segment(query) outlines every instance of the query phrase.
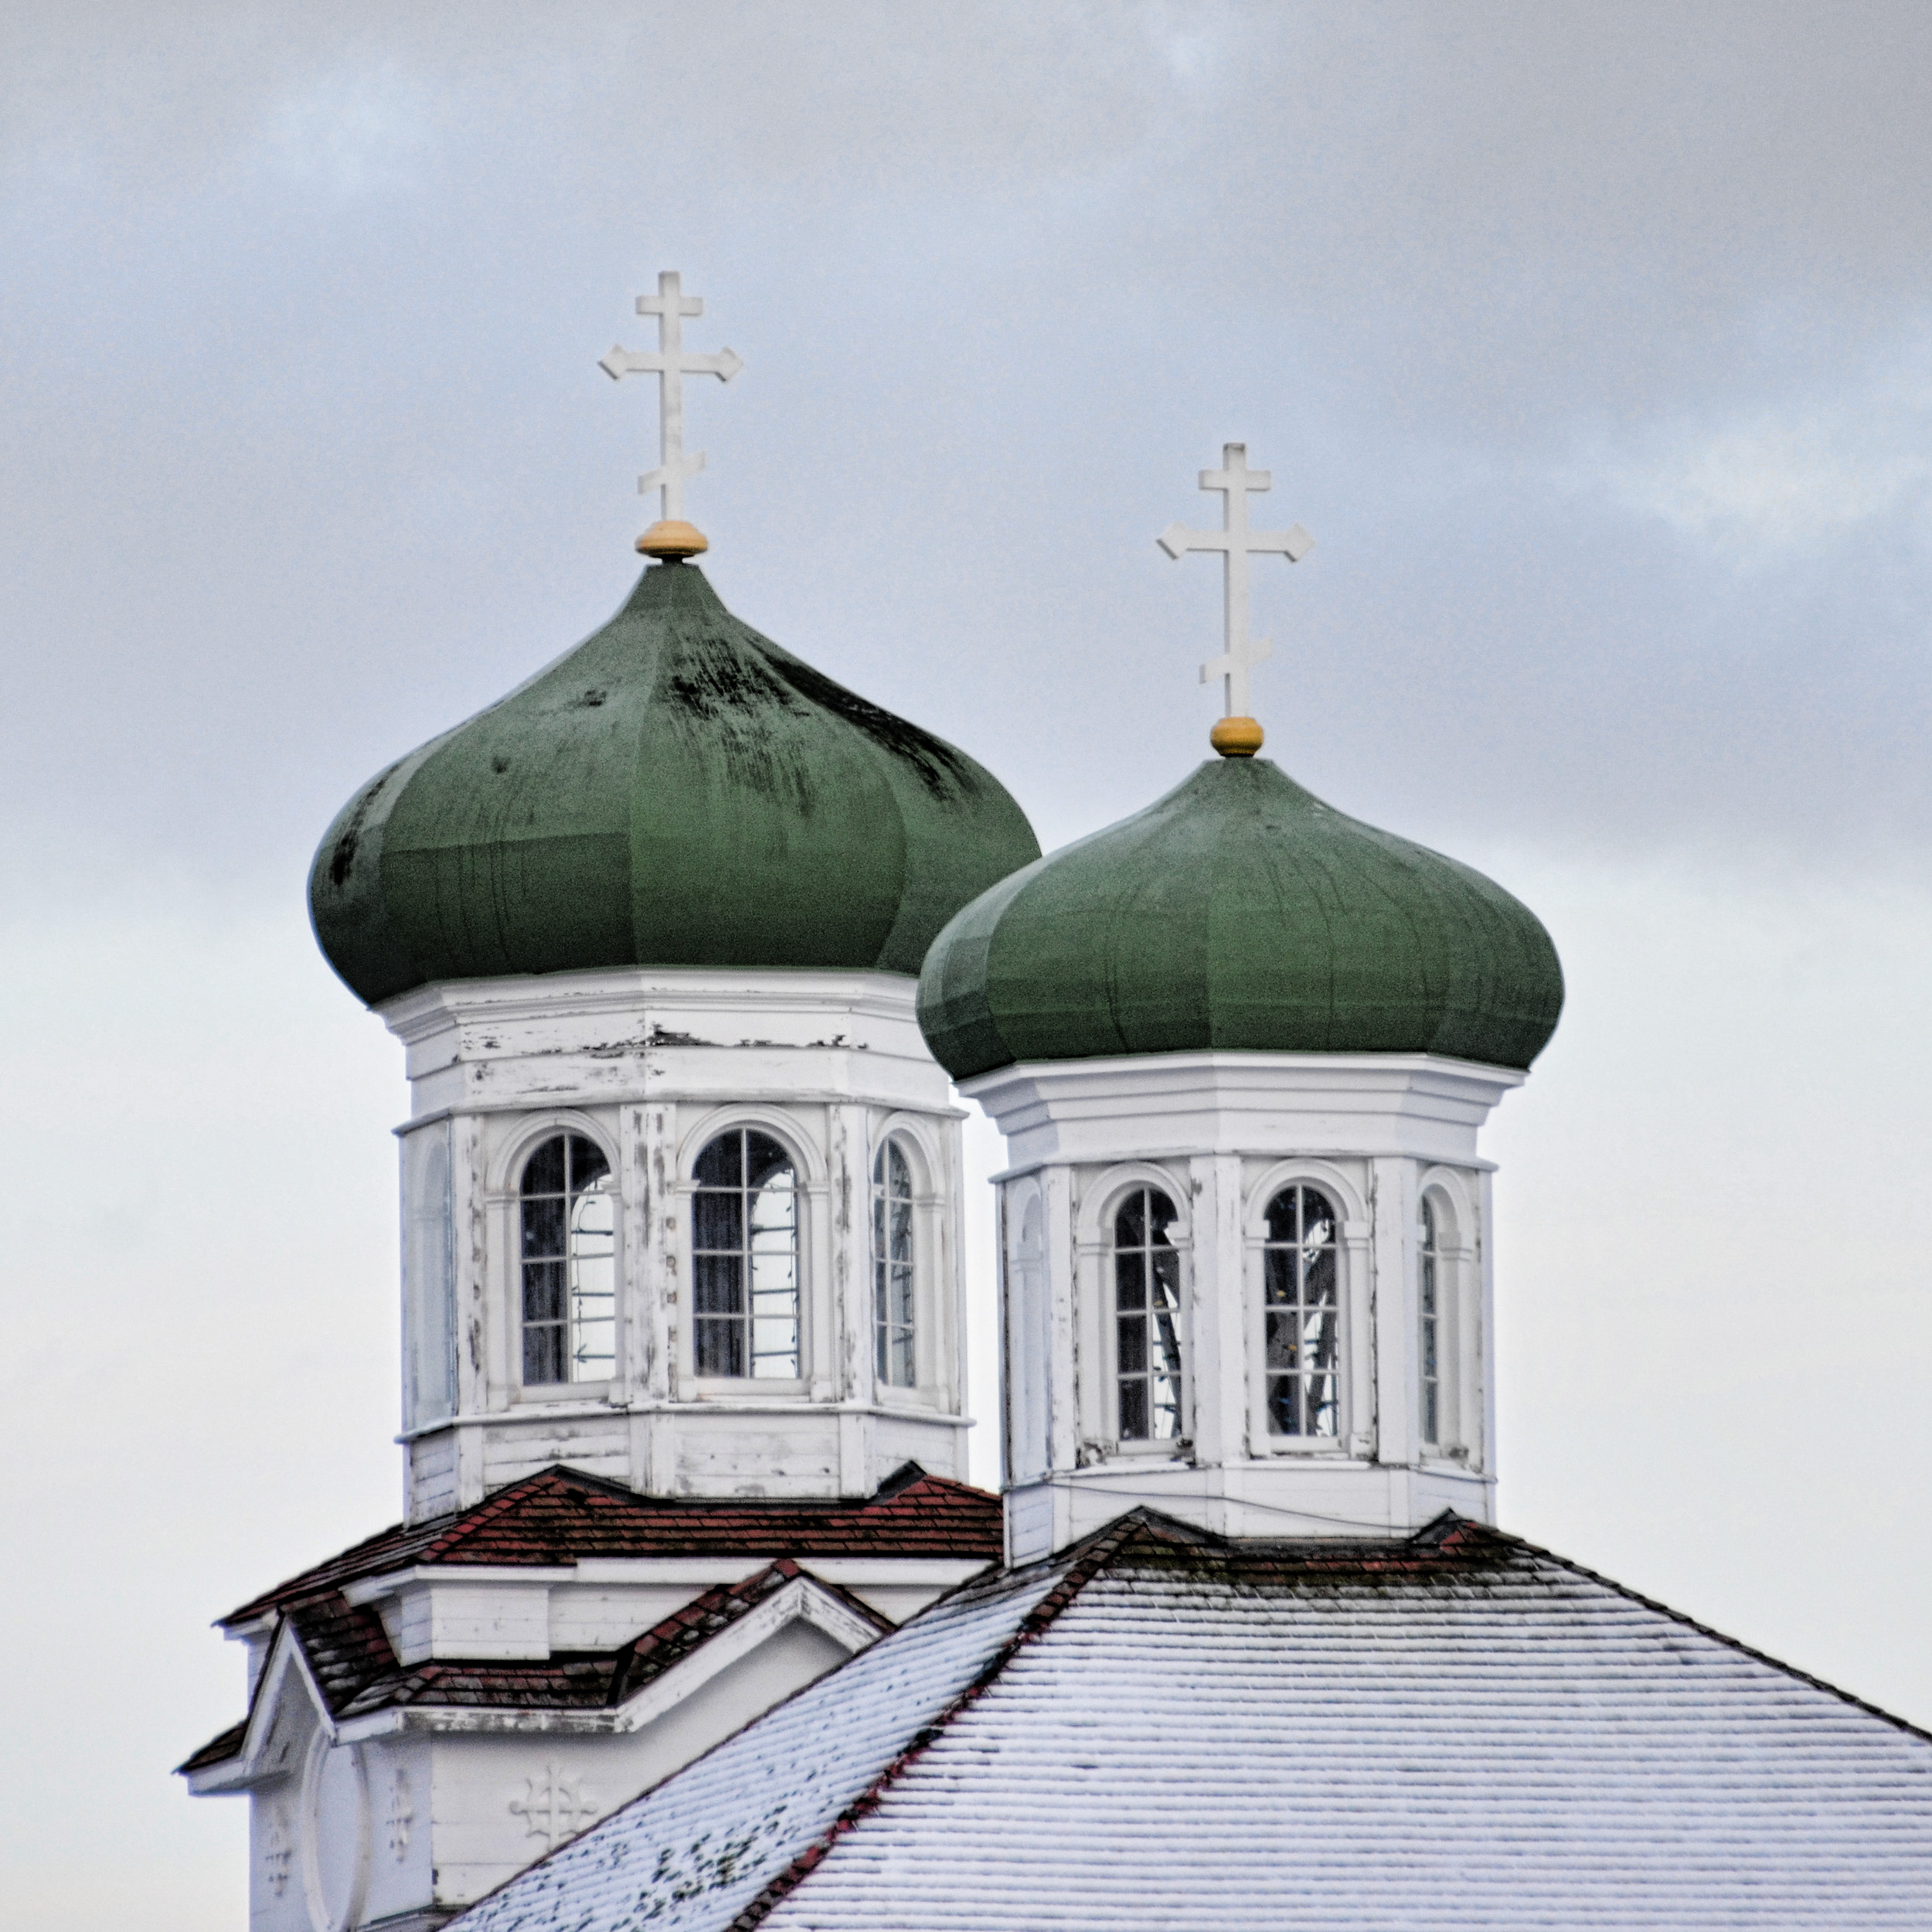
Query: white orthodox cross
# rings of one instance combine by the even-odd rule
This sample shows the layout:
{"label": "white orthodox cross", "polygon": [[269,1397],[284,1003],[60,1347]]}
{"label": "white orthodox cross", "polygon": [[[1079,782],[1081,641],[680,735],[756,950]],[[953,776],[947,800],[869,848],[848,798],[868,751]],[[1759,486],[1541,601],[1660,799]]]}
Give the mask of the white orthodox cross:
{"label": "white orthodox cross", "polygon": [[1225,444],[1223,468],[1199,473],[1199,488],[1224,493],[1224,528],[1219,531],[1199,531],[1175,522],[1156,541],[1176,560],[1191,551],[1221,551],[1224,555],[1226,607],[1224,653],[1201,667],[1202,683],[1218,675],[1224,679],[1224,716],[1247,716],[1249,670],[1266,659],[1272,651],[1270,640],[1250,640],[1249,557],[1256,553],[1280,553],[1298,563],[1314,548],[1314,539],[1299,523],[1281,532],[1257,532],[1249,529],[1247,494],[1271,488],[1271,473],[1247,469],[1245,444]]}
{"label": "white orthodox cross", "polygon": [[657,373],[660,378],[661,458],[659,467],[638,478],[640,494],[655,488],[662,490],[662,518],[667,521],[684,518],[683,483],[704,468],[703,452],[687,453],[684,449],[683,379],[688,374],[710,374],[728,382],[743,367],[743,360],[728,348],[714,355],[685,354],[682,341],[682,321],[702,315],[702,299],[682,294],[679,271],[661,272],[657,296],[637,298],[637,312],[658,318],[660,342],[656,352],[632,352],[617,345],[598,364],[615,380],[631,373]]}

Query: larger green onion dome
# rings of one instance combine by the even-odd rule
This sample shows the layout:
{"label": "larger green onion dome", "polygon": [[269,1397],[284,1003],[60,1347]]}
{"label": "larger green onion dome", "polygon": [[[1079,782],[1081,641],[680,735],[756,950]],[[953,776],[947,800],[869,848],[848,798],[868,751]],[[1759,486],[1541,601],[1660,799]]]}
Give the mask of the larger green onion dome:
{"label": "larger green onion dome", "polygon": [[1306,1053],[1428,1053],[1525,1070],[1553,1033],[1563,1001],[1561,970],[1549,935],[1528,908],[1473,869],[1335,811],[1265,759],[1234,756],[1208,764],[1145,811],[1016,872],[956,914],[934,943],[920,980],[919,1019],[935,1056],[960,1080],[1015,1063],[1224,1049]]}
{"label": "larger green onion dome", "polygon": [[585,641],[495,705],[388,767],[352,799],[324,838],[311,872],[310,905],[321,949],[349,987],[372,1005],[430,981],[629,965],[874,969],[913,975],[934,935],[960,906],[1039,852],[1019,807],[988,771],[951,747],[846,690],[731,615],[696,565],[679,562],[648,567],[617,615]]}

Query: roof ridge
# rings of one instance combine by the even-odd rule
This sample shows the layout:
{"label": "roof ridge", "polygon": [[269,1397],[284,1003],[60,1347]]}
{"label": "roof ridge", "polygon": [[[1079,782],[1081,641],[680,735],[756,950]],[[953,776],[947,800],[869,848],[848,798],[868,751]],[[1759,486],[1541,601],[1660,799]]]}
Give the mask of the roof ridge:
{"label": "roof ridge", "polygon": [[730,1921],[730,1932],[751,1932],[828,1855],[838,1841],[879,1805],[891,1786],[995,1682],[1021,1648],[1043,1636],[1103,1567],[1134,1537],[1151,1529],[1146,1511],[1137,1509],[1114,1520],[1073,1549],[1080,1552],[1056,1586],[1036,1602],[968,1685],[918,1732],[818,1837]]}
{"label": "roof ridge", "polygon": [[1526,1537],[1495,1525],[1465,1521],[1464,1526],[1475,1539],[1490,1539],[1558,1565],[1680,1625],[1878,1719],[1917,1738],[1932,1743],[1932,1731],[1702,1621],[1675,1607]]}

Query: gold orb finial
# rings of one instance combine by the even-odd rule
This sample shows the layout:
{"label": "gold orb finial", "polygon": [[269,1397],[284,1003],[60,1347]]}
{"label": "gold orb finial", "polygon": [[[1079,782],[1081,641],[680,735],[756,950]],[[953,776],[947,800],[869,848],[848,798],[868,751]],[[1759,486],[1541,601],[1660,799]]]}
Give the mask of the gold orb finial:
{"label": "gold orb finial", "polygon": [[634,549],[644,556],[667,560],[681,560],[703,553],[709,549],[708,539],[694,526],[681,519],[665,519],[654,523],[635,540]]}
{"label": "gold orb finial", "polygon": [[1250,716],[1229,716],[1220,719],[1210,731],[1211,747],[1223,758],[1253,757],[1264,743],[1264,730],[1257,721]]}

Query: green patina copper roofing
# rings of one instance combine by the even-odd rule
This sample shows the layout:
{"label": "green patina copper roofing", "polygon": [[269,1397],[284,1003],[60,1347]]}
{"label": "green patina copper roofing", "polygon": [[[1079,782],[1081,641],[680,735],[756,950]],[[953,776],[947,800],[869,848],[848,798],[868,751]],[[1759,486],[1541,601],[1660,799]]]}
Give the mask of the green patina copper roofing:
{"label": "green patina copper roofing", "polygon": [[1014,873],[957,913],[934,943],[920,980],[919,1019],[934,1054],[957,1080],[1015,1063],[1215,1049],[1312,1053],[1425,1053],[1525,1069],[1553,1033],[1563,997],[1560,968],[1549,936],[1528,908],[1472,869],[1335,811],[1265,759],[1233,758],[1209,763],[1147,810]]}
{"label": "green patina copper roofing", "polygon": [[1039,852],[1015,801],[982,767],[952,747],[849,692],[732,616],[695,565],[647,568],[621,611],[586,641],[493,706],[389,767],[352,798],[325,837],[311,869],[309,902],[321,948],[346,983],[371,1004],[432,981],[625,965],[873,968],[914,975],[933,935],[960,906]]}

